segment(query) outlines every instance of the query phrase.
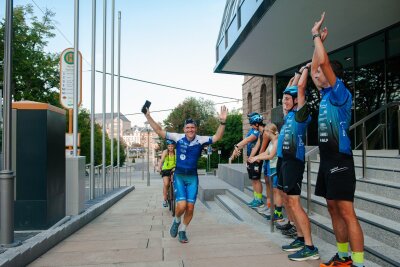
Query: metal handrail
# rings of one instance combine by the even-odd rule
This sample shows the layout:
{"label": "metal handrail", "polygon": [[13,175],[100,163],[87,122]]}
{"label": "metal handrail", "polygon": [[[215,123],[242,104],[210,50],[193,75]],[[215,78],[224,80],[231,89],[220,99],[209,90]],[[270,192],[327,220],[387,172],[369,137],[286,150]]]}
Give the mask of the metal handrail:
{"label": "metal handrail", "polygon": [[371,113],[362,119],[358,121],[349,127],[349,131],[353,130],[354,129],[364,123],[368,120],[385,110],[391,107],[398,106],[400,106],[400,102],[395,101],[390,103],[389,103],[381,107],[375,111]]}
{"label": "metal handrail", "polygon": [[[381,113],[382,111],[386,111],[389,108],[398,106],[398,112],[397,110],[398,116],[398,135],[399,145],[400,143],[400,102],[394,101],[383,106],[378,109],[357,122],[355,123],[349,127],[349,131],[350,131],[357,128],[357,127],[361,125],[362,127],[362,142],[361,140],[362,148],[362,178],[366,178],[366,154],[368,138],[366,135],[366,127],[365,123],[370,119]],[[399,146],[399,155],[400,153],[400,144]]]}
{"label": "metal handrail", "polygon": [[312,148],[312,149],[305,153],[305,158],[307,162],[307,214],[310,215],[311,213],[311,164],[310,157],[314,156],[319,152],[319,148],[320,147],[316,146]]}
{"label": "metal handrail", "polygon": [[[385,127],[385,124],[378,124],[377,127],[373,128],[375,129],[371,131],[366,137],[367,140],[379,129],[382,127]],[[361,142],[353,149],[357,150],[362,144],[362,142]]]}
{"label": "metal handrail", "polygon": [[271,216],[270,220],[271,224],[270,223],[271,228],[271,232],[274,232],[274,214],[275,208],[273,192],[273,177],[277,175],[277,172],[274,172],[268,177],[271,190],[270,195],[271,206],[270,211],[270,216]]}

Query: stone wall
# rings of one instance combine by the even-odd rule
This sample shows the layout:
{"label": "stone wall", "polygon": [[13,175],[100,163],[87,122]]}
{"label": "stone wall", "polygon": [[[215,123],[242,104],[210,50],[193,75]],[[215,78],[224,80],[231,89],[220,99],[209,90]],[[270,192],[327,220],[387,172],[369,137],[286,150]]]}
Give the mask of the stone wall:
{"label": "stone wall", "polygon": [[[271,119],[271,110],[273,107],[273,81],[272,77],[248,76],[244,76],[244,82],[242,86],[243,111],[243,115],[242,119],[243,123],[243,136],[245,136],[249,130],[250,126],[248,122],[247,114],[251,112],[257,112],[261,114],[264,118],[264,122],[269,122]],[[261,92],[262,92],[263,86],[266,94],[264,98]],[[250,92],[251,96],[251,102],[248,98]],[[244,155],[246,155],[246,151],[244,151]],[[265,108],[262,111],[262,106]]]}

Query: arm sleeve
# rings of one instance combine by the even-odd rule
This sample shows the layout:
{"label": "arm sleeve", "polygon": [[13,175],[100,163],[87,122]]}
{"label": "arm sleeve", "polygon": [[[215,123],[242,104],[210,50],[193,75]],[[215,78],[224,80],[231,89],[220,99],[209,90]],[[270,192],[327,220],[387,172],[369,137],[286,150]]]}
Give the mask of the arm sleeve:
{"label": "arm sleeve", "polygon": [[330,96],[330,101],[333,105],[338,106],[344,105],[348,98],[350,93],[343,83],[339,78],[336,78],[336,82],[332,89]]}
{"label": "arm sleeve", "polygon": [[200,136],[199,135],[198,140],[201,145],[207,145],[212,144],[212,136]]}
{"label": "arm sleeve", "polygon": [[168,139],[176,142],[182,138],[182,134],[174,133],[166,132],[166,139]]}
{"label": "arm sleeve", "polygon": [[297,111],[295,115],[295,120],[298,122],[304,122],[309,118],[310,114],[310,110],[307,104],[307,103]]}

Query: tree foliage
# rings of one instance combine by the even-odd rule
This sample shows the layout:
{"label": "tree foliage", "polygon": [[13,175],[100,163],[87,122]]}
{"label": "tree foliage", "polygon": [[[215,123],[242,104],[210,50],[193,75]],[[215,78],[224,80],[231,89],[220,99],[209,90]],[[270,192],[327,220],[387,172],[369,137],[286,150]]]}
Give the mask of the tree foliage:
{"label": "tree foliage", "polygon": [[164,122],[167,131],[176,132],[183,132],[184,122],[186,119],[191,118],[196,121],[198,128],[198,135],[213,135],[219,124],[216,114],[213,101],[208,100],[200,99],[192,97],[187,98],[172,111]]}
{"label": "tree foliage", "polygon": [[[13,59],[13,70],[12,93],[15,100],[30,100],[48,103],[56,106],[60,106],[59,101],[59,58],[57,54],[53,53],[47,53],[44,49],[48,43],[48,39],[55,37],[52,19],[55,14],[47,9],[41,19],[34,15],[32,4],[24,6],[17,6],[14,8],[13,29],[14,30],[12,47]],[[4,58],[4,37],[5,21],[0,21],[0,58]],[[0,66],[0,85],[3,81],[3,63]]]}

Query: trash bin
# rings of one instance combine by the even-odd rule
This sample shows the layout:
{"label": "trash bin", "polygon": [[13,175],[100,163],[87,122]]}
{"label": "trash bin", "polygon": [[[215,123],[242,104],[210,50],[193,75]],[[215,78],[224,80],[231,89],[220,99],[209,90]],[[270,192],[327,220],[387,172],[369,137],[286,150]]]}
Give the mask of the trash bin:
{"label": "trash bin", "polygon": [[27,101],[21,101],[12,103],[12,121],[13,125],[12,132],[12,164],[16,174],[15,185],[15,210],[14,214],[15,230],[21,230],[46,229],[61,219],[65,216],[65,192],[66,188],[65,177],[65,130],[66,124],[65,111],[49,104]]}

